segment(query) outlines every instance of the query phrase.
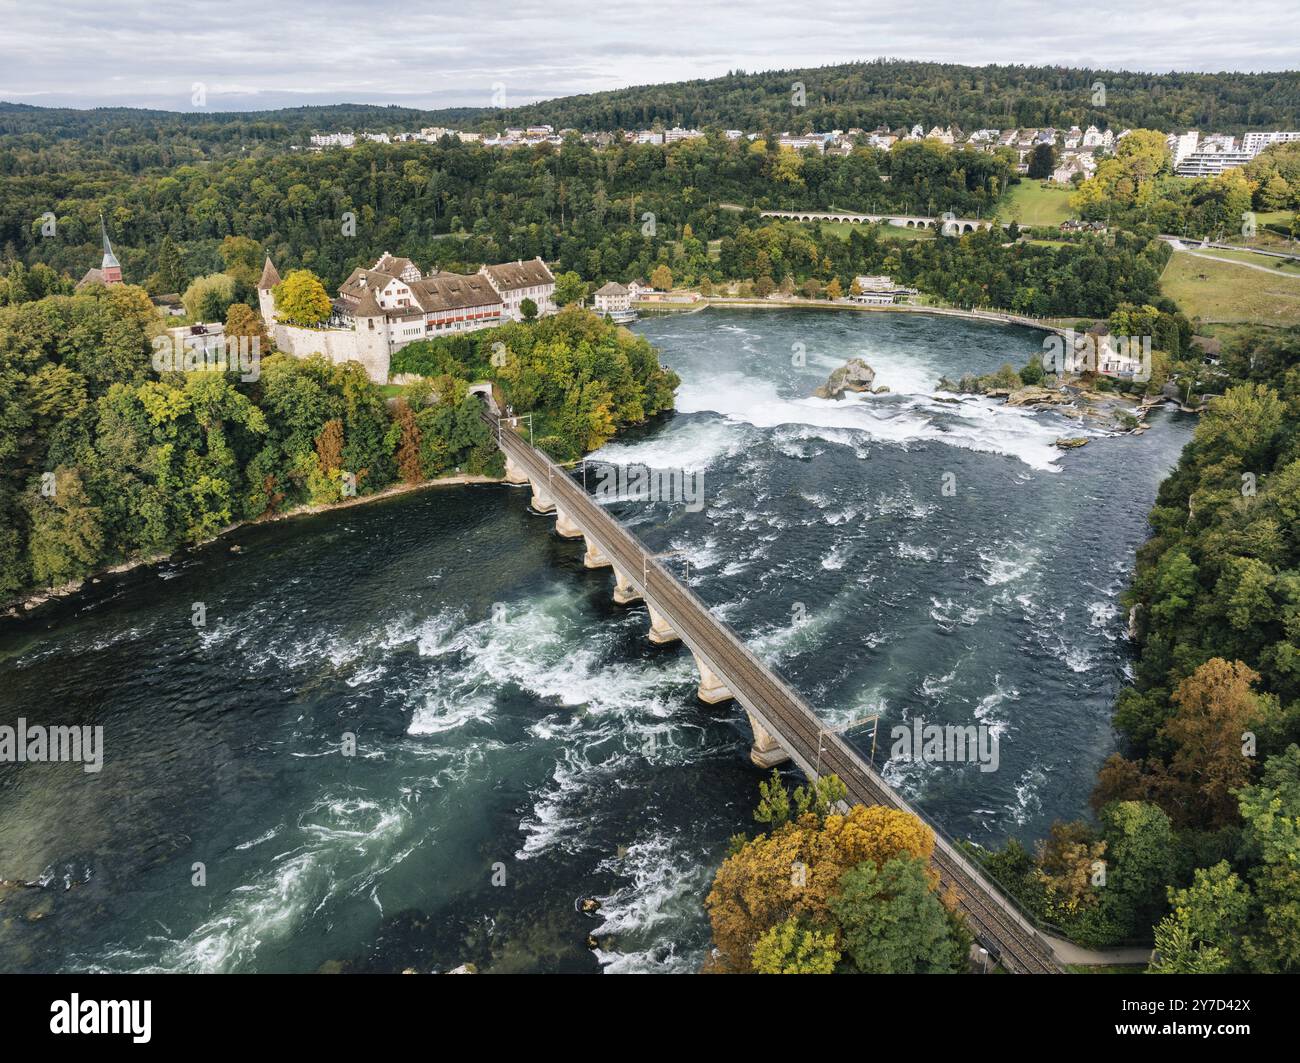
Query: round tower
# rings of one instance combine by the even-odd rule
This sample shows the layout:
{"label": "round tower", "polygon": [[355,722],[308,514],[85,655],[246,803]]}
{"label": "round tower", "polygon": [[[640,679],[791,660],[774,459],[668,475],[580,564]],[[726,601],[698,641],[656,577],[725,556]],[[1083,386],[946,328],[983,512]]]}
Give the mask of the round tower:
{"label": "round tower", "polygon": [[258,284],[257,289],[260,313],[264,323],[269,328],[274,325],[276,318],[276,312],[273,288],[281,283],[281,278],[268,255],[265,261],[263,272]]}

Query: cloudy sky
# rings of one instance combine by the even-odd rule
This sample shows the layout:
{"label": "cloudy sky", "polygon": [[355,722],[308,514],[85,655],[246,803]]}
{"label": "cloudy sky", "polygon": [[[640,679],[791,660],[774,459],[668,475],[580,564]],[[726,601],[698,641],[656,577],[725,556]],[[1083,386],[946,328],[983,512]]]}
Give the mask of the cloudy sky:
{"label": "cloudy sky", "polygon": [[418,106],[491,105],[495,86],[509,104],[630,85],[721,75],[734,68],[752,71],[817,65],[882,56],[972,63],[1054,64],[1156,71],[1300,69],[1300,4],[1295,0],[1162,0],[1159,5],[1130,0],[905,0],[901,3],[866,0],[674,0],[622,3],[594,0],[467,0],[376,4],[323,0],[310,4],[285,0],[179,0],[164,6],[133,0],[0,0],[0,100],[52,106],[125,105],[196,111],[194,85],[201,84],[207,110],[240,110],[319,103],[353,102]]}

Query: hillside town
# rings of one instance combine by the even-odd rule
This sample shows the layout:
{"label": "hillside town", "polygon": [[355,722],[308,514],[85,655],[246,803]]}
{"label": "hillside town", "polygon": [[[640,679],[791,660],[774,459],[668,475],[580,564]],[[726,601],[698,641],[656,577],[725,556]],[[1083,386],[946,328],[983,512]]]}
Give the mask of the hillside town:
{"label": "hillside town", "polygon": [[[983,128],[967,132],[954,125],[925,127],[920,123],[891,130],[883,126],[870,131],[858,128],[825,132],[780,133],[775,140],[782,150],[848,155],[860,144],[886,151],[899,141],[933,140],[945,145],[987,152],[1006,150],[1016,153],[1018,173],[1029,174],[1031,155],[1042,145],[1052,148],[1050,179],[1063,185],[1093,176],[1098,160],[1114,153],[1116,145],[1131,132],[1073,125],[1068,129],[1030,127],[1007,129]],[[493,135],[438,126],[421,128],[418,132],[380,133],[331,132],[311,136],[309,151],[352,147],[361,142],[390,143],[412,142],[435,143],[446,137],[491,148],[535,147],[544,144],[560,146],[570,135],[601,149],[617,142],[666,145],[707,136],[706,131],[678,126],[611,132],[586,132],[544,124],[506,129]],[[1209,177],[1244,165],[1272,144],[1300,141],[1300,131],[1252,131],[1239,136],[1190,130],[1169,133],[1166,138],[1177,176]],[[722,133],[730,140],[756,141],[766,134],[728,129]]]}

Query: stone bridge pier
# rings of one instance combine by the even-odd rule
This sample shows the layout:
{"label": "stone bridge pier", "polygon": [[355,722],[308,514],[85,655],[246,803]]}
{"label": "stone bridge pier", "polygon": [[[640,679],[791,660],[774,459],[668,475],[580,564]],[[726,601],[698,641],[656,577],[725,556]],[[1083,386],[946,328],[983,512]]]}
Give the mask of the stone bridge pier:
{"label": "stone bridge pier", "polygon": [[665,644],[678,641],[680,637],[667,620],[652,605],[646,602],[650,620],[650,628],[648,636],[651,642],[658,644]]}
{"label": "stone bridge pier", "polygon": [[596,569],[608,567],[612,567],[612,562],[591,537],[585,535],[585,543],[586,549],[583,560],[584,566],[589,569]]}
{"label": "stone bridge pier", "polygon": [[617,604],[628,604],[641,600],[642,596],[625,574],[616,567],[614,568],[615,582],[614,599]]}
{"label": "stone bridge pier", "polygon": [[584,532],[563,510],[557,507],[555,511],[556,515],[556,531],[561,537],[574,539],[579,538],[584,538]]}
{"label": "stone bridge pier", "polygon": [[754,741],[751,747],[750,758],[755,765],[765,770],[786,762],[792,759],[789,755],[753,714],[746,712],[754,737]]}
{"label": "stone bridge pier", "polygon": [[528,474],[507,454],[505,465],[505,481],[509,484],[516,486],[520,486],[530,482]]}

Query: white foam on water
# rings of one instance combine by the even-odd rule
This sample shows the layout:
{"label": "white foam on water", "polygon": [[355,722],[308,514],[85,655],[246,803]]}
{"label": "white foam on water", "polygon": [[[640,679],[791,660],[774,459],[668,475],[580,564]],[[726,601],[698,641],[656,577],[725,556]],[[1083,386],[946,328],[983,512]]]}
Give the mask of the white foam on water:
{"label": "white foam on water", "polygon": [[992,735],[1000,739],[1010,726],[1010,720],[997,710],[1006,703],[1020,700],[1020,693],[1016,688],[1003,685],[1002,678],[998,673],[994,675],[994,690],[982,698],[973,712],[981,724],[988,726]]}
{"label": "white foam on water", "polygon": [[592,932],[597,937],[614,936],[612,951],[597,950],[596,957],[605,973],[694,973],[704,960],[700,951],[683,952],[676,940],[682,923],[694,921],[711,882],[711,873],[701,853],[684,850],[679,836],[656,832],[629,845],[621,856],[608,857],[598,865],[597,871],[615,873],[626,881],[609,895],[599,897],[601,922]]}
{"label": "white foam on water", "polygon": [[829,442],[843,442],[842,432],[856,430],[872,439],[899,445],[928,441],[939,442],[969,450],[1006,455],[1040,471],[1059,471],[1056,464],[1061,452],[1053,444],[1061,431],[1060,416],[1049,413],[1040,416],[1032,410],[1009,407],[983,399],[955,407],[934,403],[892,401],[890,396],[848,396],[840,400],[781,397],[776,384],[735,373],[724,373],[685,383],[679,390],[677,408],[682,413],[714,412],[731,422],[768,430],[789,425],[817,429],[816,436]]}
{"label": "white foam on water", "polygon": [[[709,419],[675,420],[651,439],[631,443],[611,442],[589,455],[587,460],[625,466],[643,465],[656,469],[679,469],[689,472],[706,470],[720,459],[738,455],[746,445],[745,437],[722,423]],[[678,412],[684,412],[679,403]]]}
{"label": "white foam on water", "polygon": [[851,552],[851,543],[844,541],[836,544],[821,561],[821,568],[833,571],[842,569]]}
{"label": "white foam on water", "polygon": [[164,939],[158,960],[142,969],[146,972],[218,973],[253,969],[259,951],[287,939],[308,918],[336,899],[355,896],[358,885],[372,880],[404,858],[409,850],[394,852],[394,846],[407,825],[407,813],[399,802],[381,804],[361,797],[324,797],[304,813],[297,824],[297,847],[279,856],[243,884],[230,891],[211,916],[181,939]]}
{"label": "white foam on water", "polygon": [[1038,551],[1012,542],[1005,542],[994,552],[979,551],[978,555],[984,566],[980,579],[988,586],[1000,586],[1018,579],[1029,573],[1035,566],[1039,558]]}
{"label": "white foam on water", "polygon": [[899,541],[894,544],[894,552],[899,558],[911,560],[920,560],[928,563],[937,559],[937,552],[936,548],[911,543],[906,541]]}
{"label": "white foam on water", "polygon": [[493,714],[494,704],[489,697],[454,697],[433,694],[426,696],[425,703],[414,710],[406,733],[412,735],[429,735],[454,730],[471,721],[490,720]]}

